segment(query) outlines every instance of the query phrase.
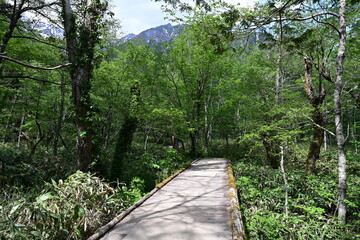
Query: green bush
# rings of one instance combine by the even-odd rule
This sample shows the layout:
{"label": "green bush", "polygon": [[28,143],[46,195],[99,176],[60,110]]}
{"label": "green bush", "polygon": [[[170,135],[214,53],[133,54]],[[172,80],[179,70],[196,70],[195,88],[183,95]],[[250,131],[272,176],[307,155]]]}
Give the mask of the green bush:
{"label": "green bush", "polygon": [[107,222],[127,206],[132,204],[139,196],[139,190],[131,190],[131,187],[138,187],[135,183],[127,189],[117,189],[113,188],[108,184],[91,174],[78,171],[69,177],[64,181],[60,180],[56,182],[47,183],[44,190],[38,196],[34,192],[25,194],[23,190],[19,189],[10,193],[4,191],[0,208],[0,239],[52,239],[56,240],[67,239],[83,239],[88,236],[96,229]]}
{"label": "green bush", "polygon": [[142,145],[133,144],[132,148],[132,152],[128,154],[125,160],[124,165],[124,175],[122,179],[128,184],[130,184],[131,180],[135,177],[139,178],[144,180],[144,188],[145,192],[151,191],[155,187],[156,183],[160,182],[166,178],[174,172],[185,166],[189,164],[190,160],[185,160],[183,155],[182,155],[176,150],[167,148],[161,145],[153,144],[149,144],[149,149],[145,152],[143,149]]}
{"label": "green bush", "polygon": [[0,165],[2,165],[2,171],[0,171],[0,185],[22,185],[30,188],[43,183],[43,181],[49,181],[52,179],[59,179],[69,175],[69,173],[73,173],[75,168],[74,161],[74,157],[71,151],[63,149],[61,152],[61,156],[55,156],[48,154],[46,150],[39,147],[38,151],[30,160],[28,150],[24,147],[18,147],[13,144],[0,144]]}
{"label": "green bush", "polygon": [[0,144],[0,164],[2,164],[2,172],[0,172],[0,180],[5,184],[17,184],[26,185],[33,184],[39,182],[42,176],[41,172],[34,165],[30,163],[27,152],[23,149],[10,144]]}
{"label": "green bush", "polygon": [[285,216],[285,189],[281,171],[259,163],[250,159],[244,159],[234,164],[234,170],[236,177],[240,200],[241,209],[244,215],[246,229],[250,239],[315,239],[360,239],[359,187],[358,184],[360,177],[358,172],[351,172],[351,168],[355,168],[354,163],[349,163],[348,188],[348,193],[347,200],[348,208],[347,217],[348,221],[347,225],[339,225],[336,216],[338,192],[337,185],[337,170],[336,160],[326,155],[330,153],[325,153],[322,157],[318,165],[318,170],[316,175],[307,175],[304,164],[289,159],[286,169],[288,183],[289,201],[289,216]]}

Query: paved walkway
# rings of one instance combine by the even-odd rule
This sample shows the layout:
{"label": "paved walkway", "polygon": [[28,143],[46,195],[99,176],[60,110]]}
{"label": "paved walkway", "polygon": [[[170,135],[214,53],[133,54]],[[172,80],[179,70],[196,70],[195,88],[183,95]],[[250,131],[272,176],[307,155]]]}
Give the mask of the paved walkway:
{"label": "paved walkway", "polygon": [[188,169],[180,174],[153,195],[116,225],[105,235],[100,239],[105,240],[170,240],[231,240],[232,236],[231,232],[229,208],[228,187],[227,160],[218,158],[212,159],[204,159],[197,161]]}

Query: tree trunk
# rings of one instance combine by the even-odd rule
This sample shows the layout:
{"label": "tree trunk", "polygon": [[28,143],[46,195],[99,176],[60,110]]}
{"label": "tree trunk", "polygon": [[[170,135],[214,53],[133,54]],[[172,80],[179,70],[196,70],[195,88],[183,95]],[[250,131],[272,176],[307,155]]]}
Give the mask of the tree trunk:
{"label": "tree trunk", "polygon": [[343,131],[342,108],[342,94],[343,84],[342,79],[344,67],[344,63],[346,51],[346,21],[345,17],[346,5],[346,0],[340,0],[339,19],[339,45],[336,63],[336,75],[334,95],[335,122],[336,132],[336,136],[338,151],[338,155],[339,189],[338,216],[341,223],[346,223],[346,213],[347,209],[345,201],[346,197],[347,182],[346,165],[345,140]]}
{"label": "tree trunk", "polygon": [[204,105],[204,150],[205,154],[207,154],[209,145],[210,129],[211,123],[208,122],[208,103],[207,101]]}
{"label": "tree trunk", "polygon": [[[75,108],[75,124],[77,131],[77,142],[76,146],[77,150],[77,160],[78,170],[87,171],[92,160],[93,150],[93,133],[91,117],[93,113],[90,99],[91,77],[93,68],[94,50],[97,40],[97,35],[96,22],[98,17],[98,12],[94,10],[91,1],[82,1],[81,4],[84,9],[84,18],[81,26],[76,26],[75,16],[71,9],[71,5],[70,0],[62,0],[65,34],[67,45],[67,50],[69,61],[71,64],[70,73],[72,81],[72,95]],[[93,4],[97,4],[95,1]]]}
{"label": "tree trunk", "polygon": [[278,49],[278,53],[277,64],[275,82],[275,105],[279,104],[281,91],[282,91],[283,81],[283,73],[282,69],[283,53],[282,47],[283,37],[283,24],[282,20],[281,11],[279,13],[279,20],[280,18],[279,24],[279,28],[280,30],[278,34],[278,43],[277,41]]}
{"label": "tree trunk", "polygon": [[114,156],[110,172],[110,175],[111,179],[116,180],[122,180],[123,166],[124,159],[127,153],[131,146],[133,135],[137,127],[137,124],[138,120],[134,117],[129,117],[131,116],[127,117],[126,118],[124,123],[122,126],[119,131],[118,139],[116,145]]}
{"label": "tree trunk", "polygon": [[309,173],[314,173],[316,168],[316,162],[319,158],[322,144],[324,139],[324,132],[322,128],[324,126],[325,122],[324,116],[320,108],[324,100],[326,95],[325,88],[323,88],[321,79],[319,79],[319,93],[316,93],[312,78],[312,61],[304,57],[305,67],[304,90],[310,102],[314,108],[312,117],[313,123],[314,121],[313,128],[313,139],[310,145],[306,163],[306,168]]}
{"label": "tree trunk", "polygon": [[[7,30],[2,39],[2,41],[0,47],[0,53],[4,53],[6,49],[7,45],[9,41],[12,37],[12,35],[17,25],[18,20],[21,18],[21,9],[22,9],[25,2],[25,0],[21,0],[17,5],[15,1],[13,8],[13,11],[10,18],[10,22]],[[1,59],[0,57],[0,66],[4,59]]]}
{"label": "tree trunk", "polygon": [[149,127],[150,128],[145,127],[144,134],[144,151],[147,151],[147,146],[149,138],[150,132],[151,132],[151,128]]}
{"label": "tree trunk", "polygon": [[288,184],[285,169],[284,162],[284,158],[285,152],[284,154],[284,149],[281,145],[280,147],[281,154],[280,163],[280,167],[282,174],[284,183],[285,191],[285,201],[284,205],[285,211],[285,216],[288,216]]}
{"label": "tree trunk", "polygon": [[322,144],[324,139],[324,130],[317,126],[323,126],[325,121],[324,120],[323,115],[320,109],[316,108],[313,113],[313,120],[315,124],[314,123],[313,130],[313,139],[309,147],[309,151],[308,153],[306,167],[308,172],[313,174],[315,171],[316,167],[316,163],[319,158]]}
{"label": "tree trunk", "polygon": [[201,118],[200,120],[201,114],[201,102],[200,104],[201,99],[201,95],[199,93],[197,97],[194,101],[192,117],[192,124],[193,124],[192,128],[194,128],[189,134],[191,147],[190,152],[191,155],[196,158],[199,156],[199,144],[200,134]]}
{"label": "tree trunk", "polygon": [[[77,73],[73,72],[72,77],[76,81],[73,81],[73,97],[75,108],[75,123],[77,131],[77,140],[76,144],[77,152],[77,161],[78,169],[83,171],[87,171],[90,164],[92,160],[93,146],[92,140],[93,138],[93,134],[92,123],[90,119],[92,112],[89,92],[90,88],[90,77],[86,74],[82,74],[78,75]],[[81,69],[87,71],[92,71],[89,69]]]}
{"label": "tree trunk", "polygon": [[65,86],[64,77],[62,74],[61,79],[61,83],[60,90],[61,96],[59,108],[59,112],[57,122],[55,129],[55,135],[53,145],[54,156],[57,156],[58,154],[58,142],[60,137],[62,125],[63,123],[63,118],[65,99]]}
{"label": "tree trunk", "polygon": [[198,157],[198,152],[197,139],[196,135],[197,136],[196,132],[195,132],[196,130],[189,132],[190,142],[190,147],[191,145],[190,152],[191,156]]}
{"label": "tree trunk", "polygon": [[209,107],[211,103],[211,97],[210,94],[207,98],[207,100],[204,105],[204,149],[205,153],[208,153],[209,145],[211,140],[212,128],[211,120],[209,120]]}
{"label": "tree trunk", "polygon": [[[8,43],[12,37],[18,21],[21,17],[21,11],[20,11],[23,7],[25,0],[20,0],[20,1],[17,5],[16,0],[14,3],[12,12],[10,18],[10,22],[8,27],[3,37],[2,38],[0,46],[0,54],[5,54]],[[3,64],[4,59],[0,57],[0,76],[2,76],[4,71]],[[20,140],[22,123],[21,124],[18,137],[18,141],[17,145],[19,146],[20,144]],[[6,132],[5,132],[3,140],[5,143],[7,135]],[[22,122],[23,122],[24,117],[22,117]]]}
{"label": "tree trunk", "polygon": [[277,60],[276,76],[275,79],[275,104],[277,104],[279,103],[281,88],[281,81],[282,83],[281,76],[281,67],[282,57],[282,53],[279,45],[279,50],[278,55],[279,53]]}
{"label": "tree trunk", "polygon": [[140,95],[140,89],[139,82],[136,80],[130,90],[129,113],[125,117],[125,121],[119,131],[118,141],[117,142],[114,156],[110,172],[111,179],[116,180],[122,180],[123,176],[122,177],[123,169],[123,164],[126,154],[129,150],[131,146],[134,132],[135,133],[138,123],[137,113],[139,105],[140,99],[139,101]]}
{"label": "tree trunk", "polygon": [[25,119],[25,109],[22,114],[22,116],[19,128],[18,135],[17,145],[18,149],[20,147],[22,132],[22,127],[24,123]]}
{"label": "tree trunk", "polygon": [[278,159],[279,159],[280,154],[281,150],[279,144],[274,140],[270,138],[272,137],[268,134],[270,133],[263,133],[262,136],[262,140],[266,153],[267,160],[270,165],[273,169],[278,169],[279,167]]}

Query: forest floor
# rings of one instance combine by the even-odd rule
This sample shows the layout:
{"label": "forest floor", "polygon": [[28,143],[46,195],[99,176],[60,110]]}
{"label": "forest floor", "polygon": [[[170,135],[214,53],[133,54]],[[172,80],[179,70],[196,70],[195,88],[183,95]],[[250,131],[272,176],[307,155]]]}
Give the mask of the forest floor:
{"label": "forest floor", "polygon": [[161,240],[168,239],[175,240],[180,239],[213,240],[227,240],[232,238],[230,223],[228,188],[227,160],[219,158],[206,158],[194,162],[191,167],[184,171],[160,189],[153,195],[116,225],[106,235],[101,238],[103,240],[137,240],[154,239]]}

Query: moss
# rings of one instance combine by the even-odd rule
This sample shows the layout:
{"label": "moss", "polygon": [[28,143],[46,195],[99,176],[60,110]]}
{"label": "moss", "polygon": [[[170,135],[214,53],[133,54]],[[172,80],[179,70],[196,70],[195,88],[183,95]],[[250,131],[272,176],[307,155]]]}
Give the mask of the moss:
{"label": "moss", "polygon": [[[235,177],[234,177],[231,163],[228,163],[227,167],[228,177],[228,192],[230,203],[230,209],[229,207],[231,218],[230,220],[233,239],[234,240],[245,240],[247,239],[246,235],[244,231],[244,225],[242,222],[240,210],[239,202],[235,180]],[[239,223],[238,225],[236,219],[239,219]]]}
{"label": "moss", "polygon": [[156,185],[156,188],[161,188],[169,182],[178,175],[182,172],[188,168],[187,166],[187,168],[183,168],[179,170],[175,173],[164,180],[160,183]]}

